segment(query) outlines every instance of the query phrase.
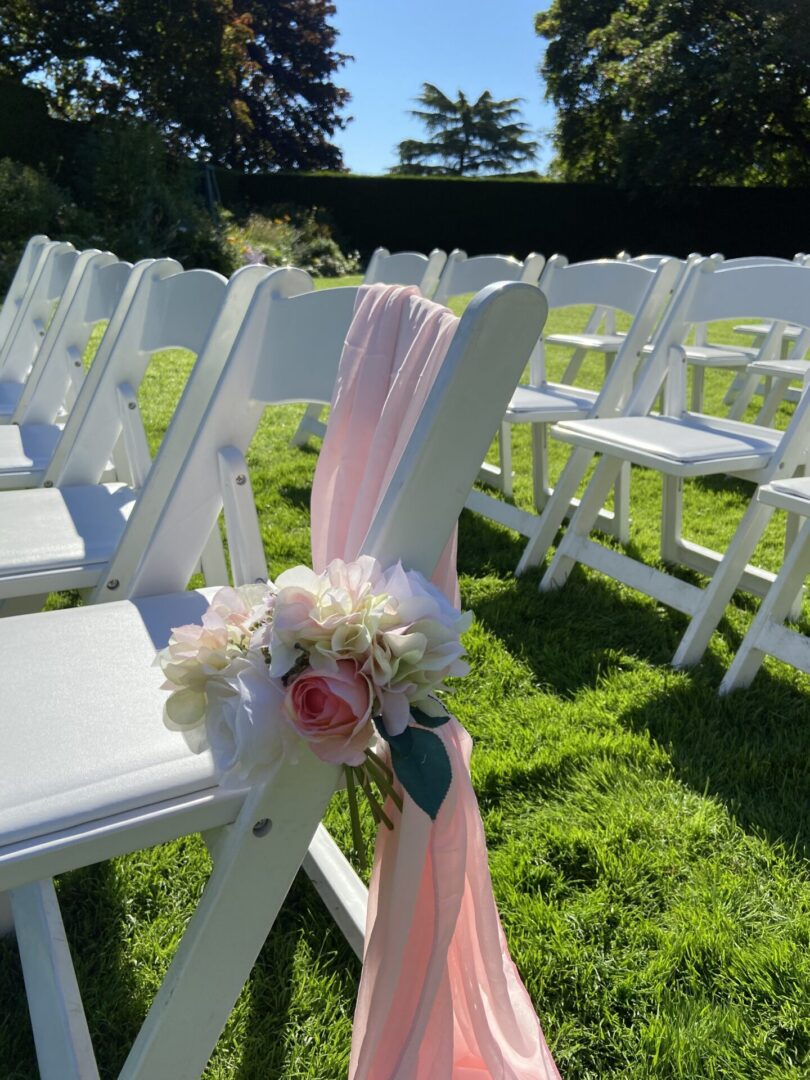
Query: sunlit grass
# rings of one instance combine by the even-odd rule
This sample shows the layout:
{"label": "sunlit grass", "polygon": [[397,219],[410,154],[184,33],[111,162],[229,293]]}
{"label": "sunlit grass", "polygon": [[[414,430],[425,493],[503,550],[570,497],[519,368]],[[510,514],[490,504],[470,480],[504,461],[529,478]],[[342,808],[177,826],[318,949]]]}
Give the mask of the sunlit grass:
{"label": "sunlit grass", "polygon": [[[559,593],[539,595],[537,570],[518,582],[512,574],[522,546],[514,533],[464,513],[458,552],[464,603],[476,616],[466,640],[473,671],[455,690],[452,706],[474,737],[473,777],[487,833],[494,887],[510,948],[544,1023],[565,1080],[705,1080],[786,1080],[810,1075],[810,679],[770,661],[750,690],[720,701],[718,683],[750,620],[756,603],[741,594],[731,606],[702,663],[688,673],[667,666],[685,624],[682,616],[582,568]],[[200,839],[192,838],[68,875],[58,882],[103,1077],[116,1075],[203,886],[210,863]],[[210,1080],[336,1080],[345,1076],[359,966],[303,875],[298,878],[205,1073]],[[302,410],[290,407],[267,413],[249,456],[271,574],[309,558],[308,499],[317,456],[315,445],[301,451],[287,448]],[[0,945],[0,1077],[16,1080],[37,1076],[15,948]],[[689,484],[684,531],[707,546],[725,546],[750,494],[750,484],[727,481]],[[175,353],[161,356],[142,387],[141,403],[153,443],[165,428],[190,361]],[[632,486],[632,539],[639,556],[656,565],[660,480],[636,469]],[[516,502],[530,508],[528,430],[515,431]],[[758,559],[772,569],[780,565],[781,539],[776,522],[761,546]],[[327,818],[336,836],[348,847],[341,801],[336,798]],[[718,410],[727,375],[708,378],[708,405]],[[581,313],[553,313],[551,329],[572,328]],[[554,444],[551,471],[560,470],[567,450]],[[563,369],[560,353],[550,356],[552,373]]]}

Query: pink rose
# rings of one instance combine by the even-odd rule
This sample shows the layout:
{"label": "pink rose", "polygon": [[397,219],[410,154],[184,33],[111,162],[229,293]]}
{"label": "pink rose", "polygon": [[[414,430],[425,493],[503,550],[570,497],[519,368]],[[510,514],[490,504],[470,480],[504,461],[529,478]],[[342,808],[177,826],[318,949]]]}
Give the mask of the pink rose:
{"label": "pink rose", "polygon": [[346,660],[337,662],[335,671],[315,671],[309,668],[296,678],[288,688],[284,703],[285,714],[298,732],[310,745],[314,753],[322,760],[337,764],[360,765],[365,759],[364,753],[372,734],[371,715],[372,695],[370,681],[360,672],[355,661]]}

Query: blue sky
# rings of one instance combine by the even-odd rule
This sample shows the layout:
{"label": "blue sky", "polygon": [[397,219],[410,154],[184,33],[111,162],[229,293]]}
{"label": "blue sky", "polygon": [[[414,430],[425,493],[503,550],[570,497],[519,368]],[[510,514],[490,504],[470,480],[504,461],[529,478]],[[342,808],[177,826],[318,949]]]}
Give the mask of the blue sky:
{"label": "blue sky", "polygon": [[[352,100],[346,112],[355,118],[334,140],[342,149],[346,165],[354,172],[383,173],[396,162],[395,145],[404,138],[423,136],[424,128],[408,114],[423,82],[432,82],[453,98],[459,89],[474,98],[487,88],[495,98],[523,97],[523,119],[536,132],[548,132],[553,124],[554,110],[543,98],[544,88],[537,71],[545,43],[533,33],[533,16],[548,5],[539,0],[336,0],[337,11],[332,21],[340,33],[336,48],[356,58],[341,70],[335,82],[352,92]],[[541,149],[536,167],[541,168],[551,155],[547,142]]]}

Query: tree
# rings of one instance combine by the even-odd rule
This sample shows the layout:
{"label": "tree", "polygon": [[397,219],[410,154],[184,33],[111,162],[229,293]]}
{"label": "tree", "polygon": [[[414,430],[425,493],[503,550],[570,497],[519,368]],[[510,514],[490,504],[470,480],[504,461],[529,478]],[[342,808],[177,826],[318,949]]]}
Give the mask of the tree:
{"label": "tree", "polygon": [[537,143],[524,137],[530,132],[528,126],[519,120],[518,98],[496,101],[487,90],[475,101],[471,101],[460,91],[455,102],[432,84],[424,83],[417,100],[423,107],[410,113],[425,124],[430,137],[425,141],[411,139],[402,141],[398,147],[400,164],[389,171],[396,174],[439,175],[466,175],[484,172],[507,172],[515,166],[534,160]]}
{"label": "tree", "polygon": [[180,152],[229,165],[250,168],[342,168],[340,152],[329,140],[347,122],[338,115],[349,96],[333,83],[333,76],[349,58],[335,50],[336,32],[329,22],[336,9],[330,0],[174,0],[168,7],[164,0],[0,0],[0,72],[41,86],[55,115],[73,119],[89,119],[100,116],[146,120]]}
{"label": "tree", "polygon": [[810,29],[805,0],[552,0],[550,8],[536,16],[536,32],[549,42],[540,70],[558,112],[553,141],[557,154],[551,170],[565,180],[613,182],[626,186],[638,184],[810,184]]}

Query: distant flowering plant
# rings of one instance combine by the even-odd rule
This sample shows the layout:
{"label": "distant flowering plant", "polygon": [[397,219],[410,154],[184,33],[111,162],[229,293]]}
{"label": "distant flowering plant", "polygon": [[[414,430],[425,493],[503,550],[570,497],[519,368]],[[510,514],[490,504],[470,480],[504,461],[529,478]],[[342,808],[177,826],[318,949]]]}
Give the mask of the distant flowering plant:
{"label": "distant flowering plant", "polygon": [[360,848],[356,793],[358,786],[367,798],[376,821],[392,826],[372,785],[401,807],[401,800],[393,784],[394,777],[425,812],[434,820],[452,781],[450,763],[442,741],[433,731],[449,719],[436,694],[444,690],[444,679],[468,673],[459,635],[469,626],[470,616],[460,614],[432,584],[399,563],[385,571],[375,559],[363,556],[353,563],[334,559],[320,575],[302,565],[281,574],[275,583],[220,589],[199,625],[177,627],[157,659],[166,676],[165,723],[172,729],[186,731],[203,726],[225,783],[247,783],[268,774],[283,754],[295,754],[296,735],[306,741],[318,758],[344,767],[356,845]]}

